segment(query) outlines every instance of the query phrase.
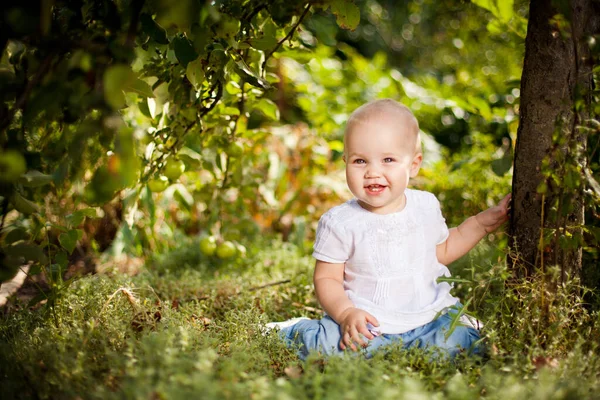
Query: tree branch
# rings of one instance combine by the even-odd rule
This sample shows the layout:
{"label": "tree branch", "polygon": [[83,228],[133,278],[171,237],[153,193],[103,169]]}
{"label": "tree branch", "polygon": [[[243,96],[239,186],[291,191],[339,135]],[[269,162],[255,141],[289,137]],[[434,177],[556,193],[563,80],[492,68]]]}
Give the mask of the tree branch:
{"label": "tree branch", "polygon": [[283,39],[280,40],[277,44],[266,56],[261,68],[264,74],[266,64],[269,59],[281,46],[284,42],[291,38],[298,27],[302,22],[307,15],[311,8],[311,4],[308,4],[297,22]]}
{"label": "tree branch", "polygon": [[222,82],[218,80],[210,91],[211,92],[217,89],[217,93],[215,94],[213,102],[207,107],[203,107],[201,111],[200,112],[200,117],[202,117],[212,110],[218,103],[220,100],[222,96],[223,91],[223,87]]}

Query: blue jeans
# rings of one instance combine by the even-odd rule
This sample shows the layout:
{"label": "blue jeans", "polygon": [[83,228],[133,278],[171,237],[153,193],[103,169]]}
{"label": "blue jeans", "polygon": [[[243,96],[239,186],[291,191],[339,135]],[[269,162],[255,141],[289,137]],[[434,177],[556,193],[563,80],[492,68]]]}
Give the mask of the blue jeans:
{"label": "blue jeans", "polygon": [[[443,354],[453,358],[462,351],[469,351],[473,354],[479,354],[484,351],[477,342],[480,338],[479,332],[475,329],[457,324],[451,334],[446,338],[455,311],[451,311],[422,326],[407,332],[399,334],[382,334],[371,340],[366,339],[368,346],[364,349],[367,358],[371,358],[374,352],[387,345],[400,342],[404,348],[418,347],[423,348],[434,346]],[[332,318],[326,316],[320,320],[302,320],[292,326],[282,329],[279,333],[289,346],[298,346],[298,356],[304,361],[310,352],[318,352],[325,356],[345,354],[338,346],[341,338],[340,327]]]}

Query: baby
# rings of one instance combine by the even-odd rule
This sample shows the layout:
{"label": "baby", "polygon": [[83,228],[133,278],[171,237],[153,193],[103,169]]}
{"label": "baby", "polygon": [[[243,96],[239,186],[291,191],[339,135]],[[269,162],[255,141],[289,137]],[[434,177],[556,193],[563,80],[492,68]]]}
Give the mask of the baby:
{"label": "baby", "polygon": [[279,328],[279,334],[289,343],[299,345],[299,356],[304,359],[312,350],[327,355],[340,354],[347,349],[355,351],[364,347],[368,357],[380,347],[400,341],[405,348],[436,346],[452,357],[462,350],[479,350],[473,346],[479,339],[478,327],[462,324],[449,331],[453,316],[460,304],[450,293],[451,287],[447,282],[437,282],[438,277],[450,275],[446,266],[468,252],[487,234],[495,230],[507,220],[510,194],[497,205],[469,218],[456,228],[447,229],[438,201],[433,194],[408,188],[409,179],[417,175],[422,162],[418,122],[408,107],[390,99],[382,99],[365,104],[352,113],[346,125],[344,156],[347,184],[355,198],[326,212],[320,219],[313,254],[316,259],[314,285],[317,298],[326,314],[321,320],[299,318],[283,322],[267,324],[269,328]]}

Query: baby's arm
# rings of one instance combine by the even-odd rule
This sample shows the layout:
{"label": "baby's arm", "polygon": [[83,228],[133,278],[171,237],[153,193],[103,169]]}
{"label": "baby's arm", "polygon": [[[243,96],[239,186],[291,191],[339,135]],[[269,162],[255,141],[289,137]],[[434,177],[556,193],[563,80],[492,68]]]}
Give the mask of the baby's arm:
{"label": "baby's arm", "polygon": [[436,251],[438,261],[443,264],[447,265],[461,257],[474,247],[479,241],[489,233],[495,230],[505,222],[508,218],[508,207],[511,195],[509,194],[502,199],[499,204],[465,220],[462,224],[455,228],[449,229],[449,236],[445,242],[437,246]]}
{"label": "baby's arm", "polygon": [[367,343],[361,338],[361,334],[371,340],[375,337],[367,328],[368,321],[375,326],[380,326],[375,317],[365,311],[354,307],[354,305],[345,293],[343,285],[344,269],[344,264],[330,263],[317,260],[314,275],[314,282],[316,295],[318,300],[326,313],[340,325],[342,337],[340,343],[340,347],[343,351],[348,345],[353,351],[357,350],[355,343],[363,347],[367,347]]}

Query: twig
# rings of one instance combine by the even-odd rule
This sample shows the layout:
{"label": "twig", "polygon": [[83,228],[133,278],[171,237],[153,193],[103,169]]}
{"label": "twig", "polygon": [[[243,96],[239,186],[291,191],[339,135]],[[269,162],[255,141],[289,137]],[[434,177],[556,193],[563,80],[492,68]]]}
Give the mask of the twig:
{"label": "twig", "polygon": [[266,8],[266,3],[261,3],[263,4],[260,4],[250,12],[243,16],[242,19],[243,20],[249,22],[254,18],[254,16],[258,14],[262,9]]}
{"label": "twig", "polygon": [[323,310],[313,307],[304,305],[300,303],[296,302],[293,302],[292,305],[296,307],[301,308],[307,311],[320,314],[323,314],[324,312]]}
{"label": "twig", "polygon": [[261,68],[263,72],[264,72],[268,59],[279,49],[284,42],[291,38],[298,27],[307,15],[311,7],[311,4],[308,4],[297,22],[283,39],[281,39],[273,49],[266,55]]}
{"label": "twig", "polygon": [[247,291],[253,291],[269,287],[274,286],[275,286],[291,282],[291,279],[286,279],[284,280],[283,280],[266,284],[265,284],[247,289],[249,290]]}

